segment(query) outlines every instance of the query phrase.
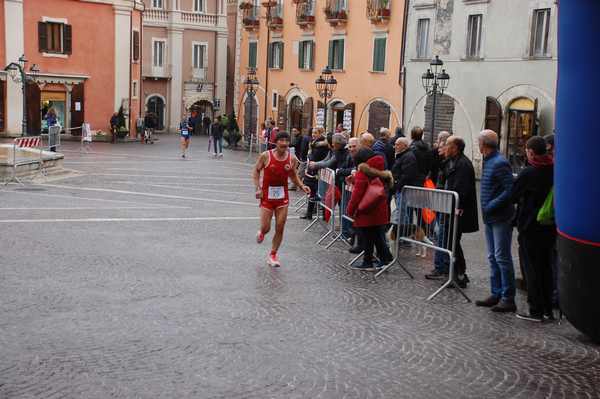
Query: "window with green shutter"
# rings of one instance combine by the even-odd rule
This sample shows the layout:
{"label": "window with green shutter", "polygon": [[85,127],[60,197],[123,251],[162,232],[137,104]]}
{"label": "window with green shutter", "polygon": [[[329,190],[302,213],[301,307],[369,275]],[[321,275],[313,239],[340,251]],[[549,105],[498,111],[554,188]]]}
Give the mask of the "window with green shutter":
{"label": "window with green shutter", "polygon": [[386,43],[386,37],[376,38],[374,40],[373,66],[373,72],[385,72]]}
{"label": "window with green shutter", "polygon": [[256,68],[257,66],[257,42],[250,42],[249,44],[249,48],[248,67],[252,68]]}
{"label": "window with green shutter", "polygon": [[314,64],[313,60],[314,56],[314,41],[310,40],[305,41],[299,41],[298,68],[305,70],[311,70],[314,68]]}
{"label": "window with green shutter", "polygon": [[269,44],[268,49],[268,67],[272,69],[283,69],[283,64],[284,42],[274,42]]}
{"label": "window with green shutter", "polygon": [[334,70],[343,70],[344,66],[344,45],[345,39],[335,39],[329,41],[328,64],[329,67]]}

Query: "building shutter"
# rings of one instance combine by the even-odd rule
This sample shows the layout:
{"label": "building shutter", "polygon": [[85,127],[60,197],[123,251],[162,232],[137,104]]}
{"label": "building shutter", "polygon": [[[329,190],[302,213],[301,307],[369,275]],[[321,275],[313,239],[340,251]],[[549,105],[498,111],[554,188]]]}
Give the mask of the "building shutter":
{"label": "building shutter", "polygon": [[[84,122],[84,83],[80,83],[73,86],[71,93],[71,120],[70,122],[71,128],[78,128],[72,132],[75,134],[81,134],[80,128]],[[77,110],[76,103],[80,104],[79,111]]]}
{"label": "building shutter", "polygon": [[538,107],[538,99],[536,98],[534,102],[534,106],[532,122],[533,126],[532,130],[532,135],[538,135],[539,133],[539,126]]}
{"label": "building shutter", "polygon": [[302,122],[302,129],[301,129],[303,134],[309,131],[312,126],[313,108],[313,101],[312,97],[308,97],[305,101],[303,105]]}
{"label": "building shutter", "polygon": [[314,59],[315,43],[314,41],[310,41],[309,44],[310,53],[309,54],[309,66],[310,70],[314,70]]}
{"label": "building shutter", "polygon": [[384,71],[385,67],[385,60],[386,42],[386,38],[376,38],[374,41],[374,50],[373,67],[373,71]]}
{"label": "building shutter", "polygon": [[4,131],[5,127],[5,88],[6,82],[4,81],[0,81],[0,131]]}
{"label": "building shutter", "polygon": [[279,42],[280,51],[279,52],[279,66],[282,70],[284,67],[284,42]]}
{"label": "building shutter", "polygon": [[279,96],[278,101],[278,116],[277,125],[280,131],[286,131],[287,129],[287,105],[285,97],[281,96]]}
{"label": "building shutter", "polygon": [[344,69],[344,40],[338,40],[338,45],[339,47],[337,55],[338,55],[336,69],[340,69],[340,70]]}
{"label": "building shutter", "polygon": [[40,107],[41,103],[41,92],[37,84],[33,82],[28,82],[26,86],[27,115],[27,134],[35,136],[39,135],[41,132],[41,111]]}
{"label": "building shutter", "polygon": [[46,52],[47,50],[47,27],[46,23],[42,22],[38,22],[38,42],[39,52]]}
{"label": "building shutter", "polygon": [[257,42],[253,42],[249,44],[249,67],[254,68],[256,68],[257,62]]}
{"label": "building shutter", "polygon": [[309,42],[301,41],[299,44],[298,61],[298,65],[299,69],[304,69],[304,60],[306,43],[308,43]]}
{"label": "building shutter", "polygon": [[333,68],[334,68],[334,41],[332,40],[329,41],[328,58],[328,67]]}
{"label": "building shutter", "polygon": [[354,123],[355,107],[355,103],[349,103],[351,104],[347,104],[344,108],[343,121],[343,126],[345,130],[349,130],[348,131],[352,137],[354,134]]}
{"label": "building shutter", "polygon": [[63,25],[63,33],[64,37],[63,42],[63,53],[66,54],[72,54],[72,29],[71,25],[65,25],[67,24]]}
{"label": "building shutter", "polygon": [[138,31],[133,31],[133,58],[134,62],[139,60],[140,52],[140,36]]}
{"label": "building shutter", "polygon": [[273,43],[269,43],[267,47],[267,52],[268,52],[267,56],[268,60],[268,68],[273,68]]}
{"label": "building shutter", "polygon": [[380,101],[375,101],[370,104],[368,114],[368,131],[373,134],[377,134],[382,127],[389,128],[389,123],[391,112],[390,107],[387,103]]}
{"label": "building shutter", "polygon": [[485,129],[489,129],[494,131],[498,134],[499,138],[501,134],[502,118],[502,108],[496,98],[492,97],[486,97],[485,118],[484,125]]}

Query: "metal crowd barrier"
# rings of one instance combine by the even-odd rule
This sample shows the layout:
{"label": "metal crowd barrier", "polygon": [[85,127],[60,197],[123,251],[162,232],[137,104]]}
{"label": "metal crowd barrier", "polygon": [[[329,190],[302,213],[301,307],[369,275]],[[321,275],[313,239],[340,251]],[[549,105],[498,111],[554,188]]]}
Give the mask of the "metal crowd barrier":
{"label": "metal crowd barrier", "polygon": [[[334,245],[338,240],[350,246],[350,244],[344,238],[344,224],[348,223],[352,226],[354,222],[353,218],[347,215],[347,207],[351,197],[353,188],[353,185],[344,183],[342,185],[340,202],[339,203],[339,215],[340,231],[334,238],[326,247],[328,249]],[[349,265],[351,265],[355,262],[353,262]]]}
{"label": "metal crowd barrier", "polygon": [[5,181],[5,186],[12,182],[15,182],[23,186],[23,182],[17,177],[17,166],[26,165],[32,162],[30,158],[26,158],[23,160],[17,160],[17,148],[35,148],[39,149],[39,170],[41,175],[45,175],[45,171],[43,167],[43,151],[42,136],[27,136],[14,139],[12,147],[12,175],[10,179]]}
{"label": "metal crowd barrier", "polygon": [[[445,289],[451,286],[456,289],[470,302],[469,298],[456,282],[454,271],[458,217],[456,208],[459,198],[457,193],[452,191],[430,189],[410,186],[406,186],[402,189],[397,230],[396,251],[394,259],[377,273],[375,277],[379,276],[397,263],[411,277],[410,273],[399,261],[401,243],[407,243],[433,249],[447,255],[449,259],[449,278],[443,285],[426,299],[431,300]],[[430,241],[427,237],[434,237],[436,228],[438,233],[435,242]]]}
{"label": "metal crowd barrier", "polygon": [[328,230],[317,242],[318,245],[326,239],[326,238],[335,233],[335,171],[331,169],[328,168],[324,169],[320,169],[318,173],[318,188],[317,186],[318,200],[315,209],[316,215],[315,219],[303,230],[308,231],[313,226],[318,223],[321,223],[320,210],[326,211],[330,212],[329,220],[326,224]]}
{"label": "metal crowd barrier", "polygon": [[[300,212],[303,208],[303,207],[307,205],[309,201],[310,195],[302,195],[296,200],[292,206],[296,209],[293,211],[297,213]],[[308,162],[306,161],[300,161],[299,159],[299,163],[298,172],[299,176],[304,176]]]}

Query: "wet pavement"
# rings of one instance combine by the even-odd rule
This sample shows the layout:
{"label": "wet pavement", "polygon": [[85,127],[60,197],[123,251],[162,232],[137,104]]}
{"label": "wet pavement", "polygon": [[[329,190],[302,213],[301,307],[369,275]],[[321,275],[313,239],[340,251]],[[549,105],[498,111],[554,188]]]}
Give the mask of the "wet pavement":
{"label": "wet pavement", "polygon": [[[206,153],[206,138],[194,138],[188,159],[179,158],[177,138],[164,136],[155,145],[94,143],[89,152],[81,152],[77,143],[65,143],[65,166],[77,172],[70,177],[37,185],[9,186],[0,190],[1,257],[0,262],[0,398],[517,398],[600,398],[600,347],[592,344],[567,322],[536,324],[516,319],[513,314],[495,314],[468,303],[450,289],[430,303],[424,299],[439,285],[422,277],[431,268],[431,257],[423,261],[409,251],[401,259],[417,277],[412,281],[397,267],[375,281],[372,274],[351,270],[345,265],[351,257],[340,244],[329,250],[315,244],[322,230],[303,232],[306,222],[295,218],[289,220],[280,254],[284,267],[272,270],[266,264],[270,235],[261,246],[254,241],[259,219],[246,153],[226,152],[224,160],[211,160]],[[483,236],[479,233],[463,238],[471,283],[466,292],[474,299],[486,296],[488,283]],[[520,291],[518,305],[525,305]]]}

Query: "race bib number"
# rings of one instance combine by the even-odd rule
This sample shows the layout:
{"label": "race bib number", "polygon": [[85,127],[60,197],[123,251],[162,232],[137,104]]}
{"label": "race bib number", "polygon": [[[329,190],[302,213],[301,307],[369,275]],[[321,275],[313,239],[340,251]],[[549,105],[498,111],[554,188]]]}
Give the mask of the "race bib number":
{"label": "race bib number", "polygon": [[182,130],[181,132],[182,136],[188,136],[189,132],[188,134],[188,130]]}
{"label": "race bib number", "polygon": [[280,200],[285,198],[285,194],[284,187],[282,186],[270,186],[268,190],[268,199],[271,200]]}

